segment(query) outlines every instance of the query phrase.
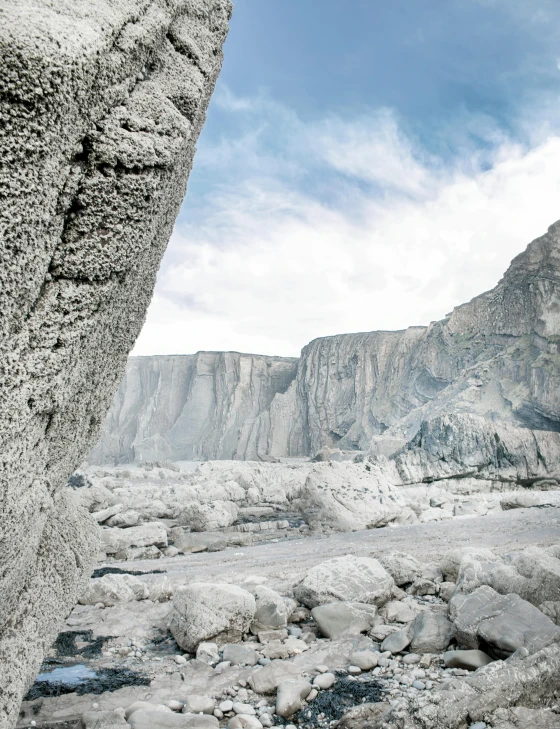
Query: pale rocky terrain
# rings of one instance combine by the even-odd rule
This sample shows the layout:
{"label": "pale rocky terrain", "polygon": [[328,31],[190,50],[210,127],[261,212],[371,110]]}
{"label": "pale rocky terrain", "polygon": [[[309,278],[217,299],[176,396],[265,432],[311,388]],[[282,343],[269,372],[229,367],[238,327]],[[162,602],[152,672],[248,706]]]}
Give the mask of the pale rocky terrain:
{"label": "pale rocky terrain", "polygon": [[[511,296],[526,306],[508,325],[492,314],[492,353],[473,354],[473,340],[465,340],[465,355],[479,362],[411,410],[410,402],[381,434],[372,426],[360,443],[326,438],[327,410],[323,410],[315,430],[308,412],[308,455],[270,447],[255,460],[244,460],[237,446],[263,416],[263,403],[285,402],[300,374],[301,362],[216,353],[174,358],[132,360],[98,446],[69,480],[67,498],[90,513],[100,532],[99,562],[21,707],[19,726],[152,729],[184,728],[258,729],[285,726],[307,729],[560,729],[560,438],[555,397],[547,398],[556,381],[557,291],[550,288],[550,261],[557,261],[558,225],[528,248],[526,266],[533,278],[520,278],[516,261],[495,291],[480,297],[490,306]],[[471,325],[485,329],[477,298],[469,304]],[[284,410],[284,432],[297,432],[297,417]],[[236,458],[197,462],[188,459],[211,453]],[[411,372],[392,395],[396,411]],[[356,394],[364,372],[355,368],[350,380]],[[176,460],[146,460],[147,455],[170,453]],[[319,369],[324,396],[335,396]],[[532,342],[520,359],[519,345],[527,335]],[[371,427],[374,409],[371,399],[365,409]],[[460,306],[441,327],[462,317]],[[401,359],[386,364],[393,377]],[[114,466],[125,454],[132,462]]]}
{"label": "pale rocky terrain", "polygon": [[[560,612],[559,506],[499,510],[483,517],[477,515],[348,533],[313,533],[306,538],[286,532],[272,539],[253,534],[253,544],[223,543],[196,554],[188,548],[132,561],[106,561],[92,581],[68,619],[41,677],[75,664],[90,670],[100,683],[83,686],[85,692],[47,696],[49,683],[38,681],[22,707],[19,726],[110,727],[266,727],[287,725],[318,727],[450,727],[557,729],[560,724]],[[177,528],[158,519],[171,542]]]}
{"label": "pale rocky terrain", "polygon": [[231,9],[230,0],[23,0],[2,6],[0,33],[1,207],[0,290],[0,729],[37,726],[63,729],[259,729],[285,726],[312,729],[560,729],[560,222],[515,259],[497,286],[427,327],[334,336],[312,341],[298,359],[214,352],[183,356],[126,359],[144,321],[158,267],[186,189],[196,144],[219,70]]}

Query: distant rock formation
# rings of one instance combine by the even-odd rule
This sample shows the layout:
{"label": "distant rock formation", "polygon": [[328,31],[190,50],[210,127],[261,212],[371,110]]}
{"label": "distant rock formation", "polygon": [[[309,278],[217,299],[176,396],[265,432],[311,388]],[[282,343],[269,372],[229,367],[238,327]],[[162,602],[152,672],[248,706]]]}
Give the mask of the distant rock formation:
{"label": "distant rock formation", "polygon": [[30,0],[5,4],[2,9],[0,83],[0,188],[2,192],[0,264],[0,725],[4,729],[16,723],[20,700],[64,618],[85,586],[97,549],[96,527],[64,487],[68,477],[97,439],[100,426],[124,372],[126,358],[142,325],[158,267],[184,194],[198,136],[220,67],[231,7],[229,0],[98,0],[82,3],[53,0]]}
{"label": "distant rock formation", "polygon": [[266,459],[290,456],[313,456],[326,447],[390,455],[412,439],[424,421],[450,413],[469,414],[536,430],[560,431],[560,221],[515,259],[496,288],[455,309],[448,317],[427,327],[412,327],[403,331],[348,334],[316,339],[304,348],[299,361],[250,355],[203,353],[191,356],[130,358],[126,377],[113,403],[100,443],[88,458],[93,463],[114,463],[157,458],[192,459]]}
{"label": "distant rock formation", "polygon": [[176,356],[133,357],[129,359],[125,376],[108,415],[100,441],[89,456],[89,461],[101,463],[187,459],[191,460],[230,459],[246,452],[249,446],[243,439],[252,422],[268,410],[275,396],[285,392],[296,375],[298,359],[232,353],[201,352],[194,355]]}

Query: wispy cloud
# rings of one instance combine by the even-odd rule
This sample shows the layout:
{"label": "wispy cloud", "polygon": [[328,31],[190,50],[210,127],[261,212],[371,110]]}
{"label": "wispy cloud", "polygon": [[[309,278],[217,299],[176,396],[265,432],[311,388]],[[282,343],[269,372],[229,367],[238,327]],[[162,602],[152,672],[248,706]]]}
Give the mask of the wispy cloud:
{"label": "wispy cloud", "polygon": [[228,349],[294,356],[313,337],[342,332],[402,328],[440,318],[454,306],[493,286],[516,254],[560,216],[560,138],[555,135],[556,122],[534,122],[529,115],[519,118],[516,133],[506,132],[489,117],[468,115],[446,136],[451,146],[447,155],[434,156],[405,130],[391,110],[381,109],[349,119],[333,117],[306,122],[265,96],[241,100],[226,90],[217,99],[223,113],[230,116],[232,133],[200,148],[196,163],[199,175],[221,173],[208,192],[185,205],[160,271],[156,293],[134,353],[186,353],[204,349]]}

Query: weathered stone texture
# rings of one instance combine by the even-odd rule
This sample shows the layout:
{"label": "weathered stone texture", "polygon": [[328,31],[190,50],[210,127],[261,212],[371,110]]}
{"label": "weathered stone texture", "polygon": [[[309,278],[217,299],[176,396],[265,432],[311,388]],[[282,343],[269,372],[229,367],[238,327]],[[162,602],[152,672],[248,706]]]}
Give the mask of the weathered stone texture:
{"label": "weathered stone texture", "polygon": [[2,520],[0,529],[0,728],[14,723],[19,701],[58,625],[82,589],[97,548],[96,528],[61,486],[96,440],[99,428],[124,371],[127,356],[142,325],[159,264],[184,194],[196,143],[219,69],[231,6],[228,0],[100,0],[88,4],[72,0],[24,0],[3,3],[0,19],[0,234],[0,491]]}

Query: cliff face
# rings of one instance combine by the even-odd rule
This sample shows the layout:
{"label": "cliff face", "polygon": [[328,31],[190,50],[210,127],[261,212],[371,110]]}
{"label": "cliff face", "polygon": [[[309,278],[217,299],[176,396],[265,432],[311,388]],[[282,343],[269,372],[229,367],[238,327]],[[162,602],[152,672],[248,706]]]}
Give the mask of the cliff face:
{"label": "cliff face", "polygon": [[191,460],[232,459],[245,450],[242,434],[261,413],[267,411],[276,395],[285,392],[296,373],[297,359],[256,356],[234,353],[202,352],[189,356],[131,357],[126,372],[107,418],[103,435],[89,457],[91,461],[103,463],[160,460]]}
{"label": "cliff face", "polygon": [[100,426],[124,372],[126,358],[143,323],[158,267],[184,194],[197,140],[220,67],[231,4],[226,0],[97,0],[85,4],[62,0],[21,0],[3,5],[0,32],[0,195],[0,514],[0,728],[14,724],[22,694],[39,667],[44,653],[86,581],[97,550],[97,529],[64,487],[68,477],[97,439]]}
{"label": "cliff face", "polygon": [[[556,223],[514,260],[498,286],[454,310],[448,317],[427,327],[414,327],[403,331],[348,334],[317,339],[304,348],[299,361],[231,354],[201,354],[190,357],[130,359],[127,376],[112,407],[100,444],[89,459],[97,463],[152,457],[253,459],[288,456],[312,456],[325,446],[351,450],[357,449],[389,454],[413,437],[423,421],[448,413],[472,414],[529,428],[560,431],[560,225]],[[150,380],[145,374],[140,392],[135,371],[151,372],[154,367],[161,373]],[[228,367],[229,362],[245,362],[249,374],[243,379],[240,365]],[[164,388],[172,401],[166,407]],[[201,361],[212,362],[207,372]]]}

